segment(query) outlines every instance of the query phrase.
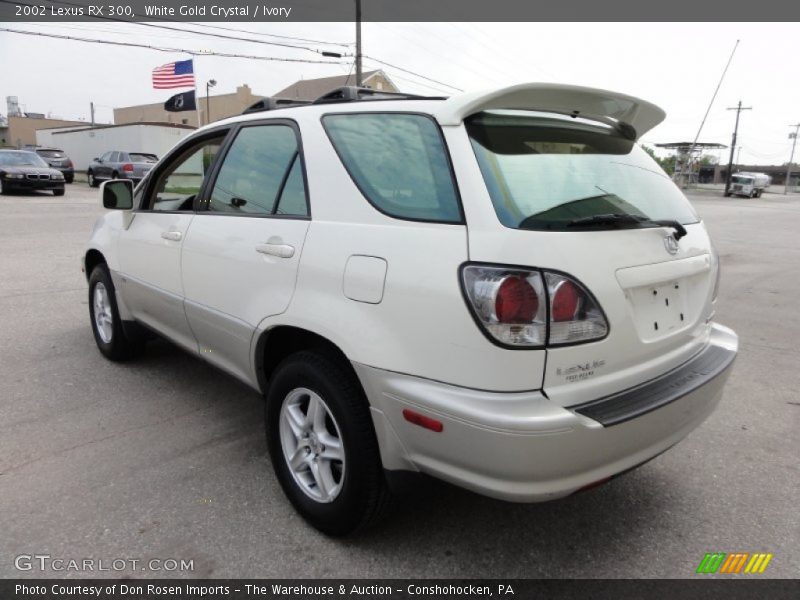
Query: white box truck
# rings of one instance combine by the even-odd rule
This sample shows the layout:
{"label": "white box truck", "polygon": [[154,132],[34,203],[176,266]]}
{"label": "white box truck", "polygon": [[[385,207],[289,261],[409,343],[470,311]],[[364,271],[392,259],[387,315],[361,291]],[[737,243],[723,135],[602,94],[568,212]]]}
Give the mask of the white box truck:
{"label": "white box truck", "polygon": [[749,172],[740,172],[732,175],[730,188],[725,193],[726,197],[733,195],[751,197],[760,197],[765,189],[771,184],[771,177],[763,173]]}

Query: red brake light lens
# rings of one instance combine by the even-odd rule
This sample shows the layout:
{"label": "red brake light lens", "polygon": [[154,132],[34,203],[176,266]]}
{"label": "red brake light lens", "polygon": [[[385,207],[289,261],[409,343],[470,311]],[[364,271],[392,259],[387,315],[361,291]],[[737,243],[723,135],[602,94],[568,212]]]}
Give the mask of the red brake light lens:
{"label": "red brake light lens", "polygon": [[123,165],[122,170],[125,172],[132,172],[134,171],[134,167],[133,164],[128,163]]}
{"label": "red brake light lens", "polygon": [[498,321],[505,324],[522,324],[532,322],[537,314],[539,305],[539,298],[532,285],[524,278],[517,276],[511,276],[504,279],[498,288],[495,300],[495,311]]}
{"label": "red brake light lens", "polygon": [[551,319],[556,322],[567,321],[575,317],[579,307],[580,298],[580,294],[574,283],[568,280],[565,280],[558,285],[553,296],[551,314]]}

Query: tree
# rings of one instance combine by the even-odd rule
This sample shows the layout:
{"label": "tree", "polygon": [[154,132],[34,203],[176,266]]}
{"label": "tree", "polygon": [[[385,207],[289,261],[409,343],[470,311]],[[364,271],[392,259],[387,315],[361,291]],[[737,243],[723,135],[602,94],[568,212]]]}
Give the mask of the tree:
{"label": "tree", "polygon": [[643,144],[641,146],[643,150],[653,158],[665,172],[665,173],[670,176],[674,173],[675,157],[671,156],[663,158],[658,157],[655,152],[653,148],[652,148]]}

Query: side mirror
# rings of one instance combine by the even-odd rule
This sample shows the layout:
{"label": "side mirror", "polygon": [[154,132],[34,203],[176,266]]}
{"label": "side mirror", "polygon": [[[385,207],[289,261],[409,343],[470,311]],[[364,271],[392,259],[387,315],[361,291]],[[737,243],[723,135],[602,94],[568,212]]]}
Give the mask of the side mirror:
{"label": "side mirror", "polygon": [[133,182],[130,180],[119,180],[111,180],[104,182],[101,186],[101,191],[103,207],[107,209],[118,210],[130,210],[133,206]]}
{"label": "side mirror", "polygon": [[100,158],[96,157],[92,159],[94,163],[95,162],[102,162],[102,160]]}

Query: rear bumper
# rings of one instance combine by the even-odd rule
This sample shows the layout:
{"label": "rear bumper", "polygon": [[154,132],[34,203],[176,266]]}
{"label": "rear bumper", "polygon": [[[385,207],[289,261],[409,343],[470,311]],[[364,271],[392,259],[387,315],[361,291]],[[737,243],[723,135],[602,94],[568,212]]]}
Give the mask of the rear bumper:
{"label": "rear bumper", "polygon": [[74,167],[52,167],[59,171],[64,175],[66,181],[72,181],[74,178]]}
{"label": "rear bumper", "polygon": [[[540,392],[496,393],[466,389],[355,364],[355,368],[368,394],[385,469],[421,471],[491,497],[520,502],[542,501],[566,496],[588,485],[623,472],[644,463],[680,441],[708,417],[718,404],[737,350],[738,338],[730,329],[714,325],[709,345],[694,359],[648,384],[609,397],[567,408],[555,404]],[[411,409],[442,422],[443,430],[437,433],[405,421],[402,410]]]}

